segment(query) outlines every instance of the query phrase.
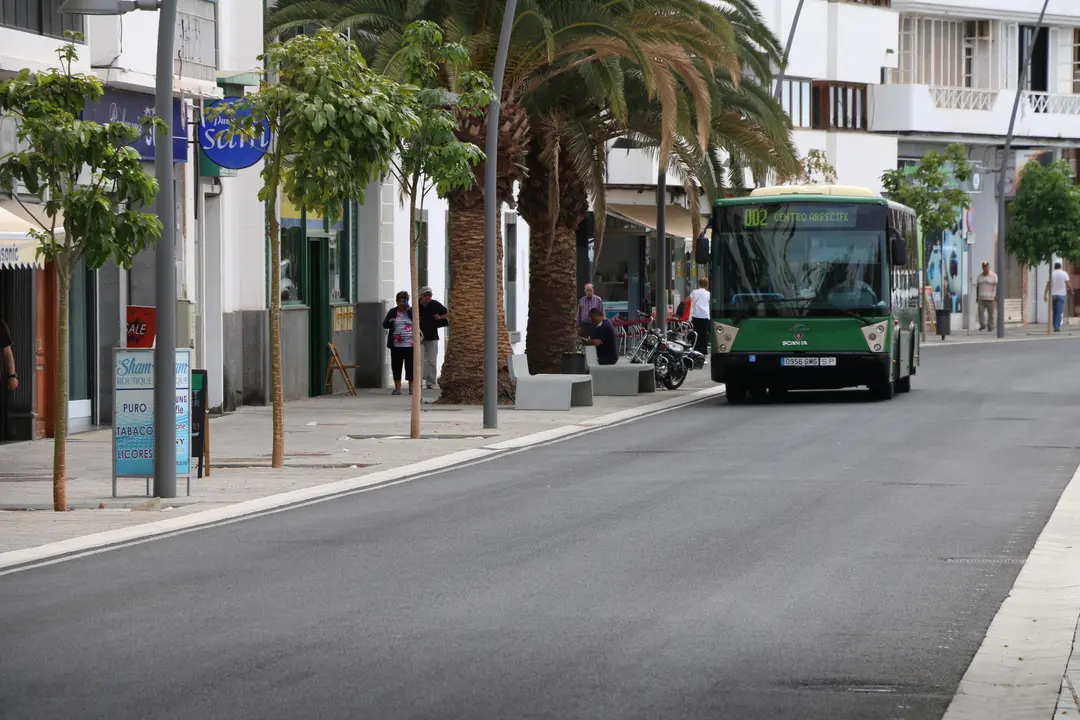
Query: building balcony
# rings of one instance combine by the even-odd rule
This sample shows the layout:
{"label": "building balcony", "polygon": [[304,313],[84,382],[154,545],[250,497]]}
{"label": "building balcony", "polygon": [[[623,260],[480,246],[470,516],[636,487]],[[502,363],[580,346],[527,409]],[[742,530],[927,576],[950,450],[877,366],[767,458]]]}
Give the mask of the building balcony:
{"label": "building balcony", "polygon": [[[869,129],[874,132],[899,133],[932,133],[968,135],[1003,136],[1007,133],[1014,92],[1010,90],[990,90],[906,84],[871,86],[870,118]],[[1080,138],[1080,95],[1024,92],[1016,121],[1015,136],[1020,137],[1045,138]]]}

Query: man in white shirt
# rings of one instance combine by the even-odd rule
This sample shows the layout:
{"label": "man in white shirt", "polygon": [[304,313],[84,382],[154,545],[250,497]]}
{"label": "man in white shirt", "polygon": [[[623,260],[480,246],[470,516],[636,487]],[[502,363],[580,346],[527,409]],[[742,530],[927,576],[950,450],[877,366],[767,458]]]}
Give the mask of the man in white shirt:
{"label": "man in white shirt", "polygon": [[976,277],[976,292],[980,330],[988,330],[992,331],[996,328],[995,320],[998,280],[997,275],[990,270],[990,263],[985,261],[982,264],[982,273]]}
{"label": "man in white shirt", "polygon": [[1052,298],[1053,328],[1055,332],[1060,332],[1066,300],[1067,293],[1072,291],[1069,274],[1064,271],[1060,262],[1056,262],[1050,278],[1047,283],[1044,293],[1044,301]]}
{"label": "man in white shirt", "polygon": [[711,315],[711,297],[708,278],[701,278],[698,283],[699,287],[691,292],[688,299],[691,305],[691,320],[696,336],[695,349],[704,354],[708,355],[708,343]]}

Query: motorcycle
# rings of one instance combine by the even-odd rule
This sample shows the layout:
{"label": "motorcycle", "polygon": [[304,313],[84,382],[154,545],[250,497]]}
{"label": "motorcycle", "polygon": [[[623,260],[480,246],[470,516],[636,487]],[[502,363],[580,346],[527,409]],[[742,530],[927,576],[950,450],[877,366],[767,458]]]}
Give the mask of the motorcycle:
{"label": "motorcycle", "polygon": [[645,328],[644,335],[638,345],[630,354],[630,363],[654,364],[656,380],[668,389],[675,390],[682,385],[691,369],[695,369],[698,361],[697,356],[701,356],[701,365],[704,366],[704,357],[692,349],[693,344],[687,344],[679,338],[676,330],[669,330],[666,337],[653,327],[651,321]]}

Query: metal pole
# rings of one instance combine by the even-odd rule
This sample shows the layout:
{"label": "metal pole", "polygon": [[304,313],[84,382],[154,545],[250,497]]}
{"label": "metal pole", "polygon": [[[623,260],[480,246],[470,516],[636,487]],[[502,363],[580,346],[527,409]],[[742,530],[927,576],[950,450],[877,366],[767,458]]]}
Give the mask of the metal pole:
{"label": "metal pole", "polygon": [[666,235],[666,167],[661,166],[658,172],[656,198],[657,220],[657,259],[655,304],[656,310],[657,326],[662,335],[666,334],[667,306],[667,279],[669,268]]}
{"label": "metal pole", "polygon": [[1006,216],[1005,197],[1005,178],[1008,164],[1007,160],[1011,149],[1017,114],[1035,44],[1042,27],[1049,0],[1044,0],[1042,8],[1030,42],[1026,50],[1026,56],[1019,73],[1014,101],[1004,147],[998,186],[998,227],[995,269],[999,277],[997,297],[997,338],[1004,338],[1004,313],[1005,301],[1002,283],[1005,255],[1005,220]]}
{"label": "metal pole", "polygon": [[781,64],[776,77],[776,85],[774,91],[774,97],[779,101],[781,93],[781,86],[785,76],[785,72],[794,38],[804,3],[804,0],[799,0],[788,35]]}
{"label": "metal pole", "polygon": [[165,123],[167,129],[158,132],[155,141],[155,169],[158,182],[157,213],[162,222],[162,232],[156,250],[155,272],[156,278],[155,298],[157,321],[157,333],[154,361],[154,496],[161,498],[176,498],[176,463],[175,368],[176,354],[175,219],[173,176],[173,59],[177,0],[161,0],[160,8],[156,70],[155,105],[157,117]]}
{"label": "metal pole", "polygon": [[503,14],[503,21],[496,55],[493,79],[494,100],[489,104],[486,144],[485,188],[484,193],[485,227],[485,267],[483,415],[483,427],[487,429],[498,428],[498,342],[497,303],[498,298],[497,243],[498,200],[496,192],[500,102],[509,42],[516,10],[516,0],[507,0]]}

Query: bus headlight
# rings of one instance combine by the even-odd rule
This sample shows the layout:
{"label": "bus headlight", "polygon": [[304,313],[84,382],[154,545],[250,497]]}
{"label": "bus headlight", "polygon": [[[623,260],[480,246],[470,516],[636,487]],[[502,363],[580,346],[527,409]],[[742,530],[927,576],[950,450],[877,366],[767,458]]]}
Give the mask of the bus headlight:
{"label": "bus headlight", "polygon": [[728,353],[733,346],[739,332],[739,328],[718,322],[713,322],[713,352],[720,353]]}
{"label": "bus headlight", "polygon": [[885,324],[873,325],[860,328],[869,351],[874,352],[885,352],[887,336],[885,333]]}

